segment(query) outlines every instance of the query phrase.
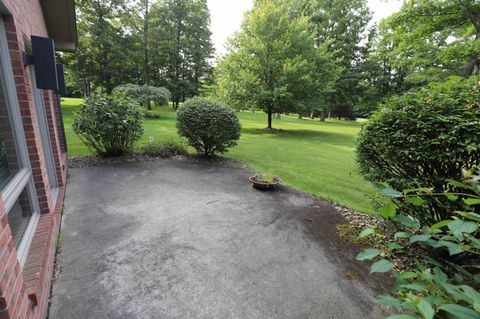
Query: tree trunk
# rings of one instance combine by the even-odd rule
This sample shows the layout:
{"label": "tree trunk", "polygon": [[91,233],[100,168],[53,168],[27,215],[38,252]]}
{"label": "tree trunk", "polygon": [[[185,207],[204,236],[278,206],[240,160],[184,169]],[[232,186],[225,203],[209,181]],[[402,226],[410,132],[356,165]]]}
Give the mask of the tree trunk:
{"label": "tree trunk", "polygon": [[[464,8],[471,22],[475,28],[475,41],[480,41],[480,13],[473,4],[472,2],[468,1],[461,2],[461,4]],[[464,75],[469,76],[475,75],[479,74],[480,65],[480,61],[478,57],[474,57],[463,69]]]}
{"label": "tree trunk", "polygon": [[310,114],[310,119],[314,119],[315,118],[313,110]]}
{"label": "tree trunk", "polygon": [[272,113],[270,110],[268,113],[268,127],[266,128],[271,129],[272,129]]}
{"label": "tree trunk", "polygon": [[320,120],[321,122],[325,122],[325,119],[326,115],[324,111],[322,111],[321,114]]}
{"label": "tree trunk", "polygon": [[148,9],[149,1],[151,0],[146,0],[145,7],[145,14],[143,28],[144,44],[144,54],[145,74],[145,85],[148,85],[148,76],[149,78],[148,69]]}
{"label": "tree trunk", "polygon": [[298,119],[302,119],[303,118],[302,114],[298,114]]}

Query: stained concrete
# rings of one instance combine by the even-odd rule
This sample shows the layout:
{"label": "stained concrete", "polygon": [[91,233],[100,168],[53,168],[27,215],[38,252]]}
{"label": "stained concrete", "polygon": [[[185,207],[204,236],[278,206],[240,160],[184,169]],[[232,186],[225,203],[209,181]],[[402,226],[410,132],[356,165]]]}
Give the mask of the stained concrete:
{"label": "stained concrete", "polygon": [[[75,169],[71,169],[65,204],[62,247],[58,260],[63,269],[60,279],[54,283],[50,319],[157,318],[343,318],[380,318],[384,314],[369,299],[379,283],[368,277],[367,266],[353,261],[357,249],[336,237],[334,224],[343,221],[332,206],[314,197],[286,188],[273,192],[264,192],[253,189],[248,181],[249,172],[245,170],[173,160],[157,161]],[[358,274],[354,280],[347,279],[346,272]]]}

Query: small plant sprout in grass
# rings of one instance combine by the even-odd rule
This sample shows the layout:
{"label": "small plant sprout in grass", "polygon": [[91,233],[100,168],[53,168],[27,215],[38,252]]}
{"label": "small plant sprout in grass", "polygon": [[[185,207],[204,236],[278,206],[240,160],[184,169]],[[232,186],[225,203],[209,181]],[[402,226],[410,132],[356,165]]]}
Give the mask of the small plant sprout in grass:
{"label": "small plant sprout in grass", "polygon": [[250,182],[252,183],[254,187],[261,189],[272,189],[276,187],[280,184],[281,180],[280,177],[267,174],[255,174],[249,178]]}
{"label": "small plant sprout in grass", "polygon": [[277,176],[275,176],[267,174],[255,174],[254,177],[258,182],[266,183],[271,184],[276,183],[281,179]]}

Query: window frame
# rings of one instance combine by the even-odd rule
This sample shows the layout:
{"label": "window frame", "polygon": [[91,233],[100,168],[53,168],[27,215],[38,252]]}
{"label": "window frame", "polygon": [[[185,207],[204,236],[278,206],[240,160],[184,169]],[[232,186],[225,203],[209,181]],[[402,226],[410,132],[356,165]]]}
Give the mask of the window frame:
{"label": "window frame", "polygon": [[45,161],[51,193],[51,202],[56,203],[59,187],[57,177],[55,161],[53,155],[53,149],[48,121],[46,113],[46,107],[43,95],[43,90],[37,88],[34,66],[30,66],[29,68],[31,76],[33,98],[36,108],[40,132],[43,152],[44,152]]}
{"label": "window frame", "polygon": [[26,190],[29,198],[31,213],[27,227],[19,244],[17,250],[17,256],[20,266],[23,268],[30,248],[40,215],[40,210],[31,168],[27,144],[26,143],[22,119],[20,112],[10,55],[3,18],[0,15],[0,76],[5,97],[5,102],[7,111],[11,125],[12,134],[14,141],[20,169],[12,178],[5,187],[1,190],[6,214],[8,214],[23,191]]}

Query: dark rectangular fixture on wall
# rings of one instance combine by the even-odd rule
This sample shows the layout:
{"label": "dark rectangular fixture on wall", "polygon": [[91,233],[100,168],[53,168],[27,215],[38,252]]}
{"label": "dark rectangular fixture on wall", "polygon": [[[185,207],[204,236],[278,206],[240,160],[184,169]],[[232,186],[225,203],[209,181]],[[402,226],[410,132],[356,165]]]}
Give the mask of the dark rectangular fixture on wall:
{"label": "dark rectangular fixture on wall", "polygon": [[56,65],[57,75],[58,85],[58,89],[57,93],[64,97],[67,95],[66,84],[65,85],[64,69],[63,65],[59,64]]}
{"label": "dark rectangular fixture on wall", "polygon": [[36,36],[31,36],[32,48],[33,62],[35,69],[35,74],[37,87],[40,89],[46,89],[58,91],[58,81],[57,74],[55,53],[53,40],[49,38],[40,37]]}

